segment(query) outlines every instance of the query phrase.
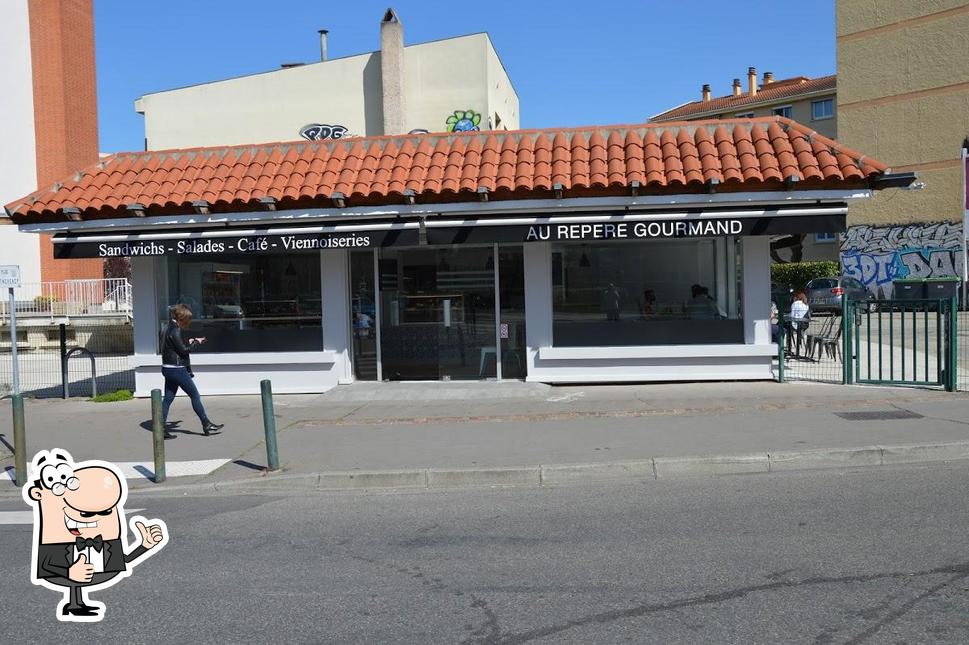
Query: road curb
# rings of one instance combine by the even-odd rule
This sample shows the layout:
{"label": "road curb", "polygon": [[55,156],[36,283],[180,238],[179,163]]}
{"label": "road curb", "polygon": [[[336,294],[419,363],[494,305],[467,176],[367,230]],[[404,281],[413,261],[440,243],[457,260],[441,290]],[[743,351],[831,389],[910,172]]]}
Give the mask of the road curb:
{"label": "road curb", "polygon": [[[498,468],[443,468],[383,471],[326,472],[309,475],[268,475],[260,478],[212,484],[217,491],[260,492],[313,490],[318,491],[404,489],[490,488],[512,486],[552,486],[562,484],[630,479],[637,480],[672,479],[690,477],[819,470],[969,460],[969,441],[961,442],[786,451],[714,456],[660,457],[641,460],[595,463],[578,463]],[[165,490],[140,488],[132,491],[151,492]]]}
{"label": "road curb", "polygon": [[[279,493],[366,490],[437,490],[457,488],[488,488],[516,486],[551,486],[563,484],[620,480],[669,480],[678,478],[836,469],[969,460],[969,441],[944,443],[895,445],[771,452],[713,456],[660,457],[638,460],[595,463],[577,463],[511,467],[443,468],[361,471],[333,471],[303,474],[282,473],[238,480],[130,487],[129,494]],[[19,495],[19,489],[12,487],[0,492],[0,497]]]}

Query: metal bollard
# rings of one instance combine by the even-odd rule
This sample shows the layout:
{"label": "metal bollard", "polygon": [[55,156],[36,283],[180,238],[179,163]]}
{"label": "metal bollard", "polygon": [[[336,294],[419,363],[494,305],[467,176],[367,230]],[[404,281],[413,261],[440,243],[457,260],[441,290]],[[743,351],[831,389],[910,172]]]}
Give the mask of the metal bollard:
{"label": "metal bollard", "polygon": [[279,470],[279,463],[276,436],[276,430],[271,387],[271,381],[267,379],[261,381],[262,410],[263,414],[267,455],[268,470],[271,472]]}
{"label": "metal bollard", "polygon": [[69,398],[69,383],[68,364],[66,340],[66,324],[59,324],[59,331],[60,357],[62,385],[62,398],[65,399]]}
{"label": "metal bollard", "polygon": [[21,487],[27,482],[26,449],[23,396],[19,394],[11,395],[12,410],[13,414],[13,425],[15,456],[15,466],[16,484]]}
{"label": "metal bollard", "polygon": [[166,480],[165,462],[165,431],[162,419],[162,395],[160,389],[152,389],[151,394],[152,426],[154,461],[154,483],[160,483]]}

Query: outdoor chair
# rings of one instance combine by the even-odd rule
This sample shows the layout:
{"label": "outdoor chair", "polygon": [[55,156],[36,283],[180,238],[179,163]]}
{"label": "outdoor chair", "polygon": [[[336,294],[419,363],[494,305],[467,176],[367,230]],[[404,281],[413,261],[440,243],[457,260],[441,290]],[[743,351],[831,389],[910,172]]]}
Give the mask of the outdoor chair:
{"label": "outdoor chair", "polygon": [[821,325],[820,329],[815,332],[806,334],[806,341],[805,346],[808,357],[813,358],[814,356],[816,346],[819,351],[819,359],[822,339],[830,335],[832,331],[832,325],[837,317],[833,315],[825,319]]}
{"label": "outdoor chair", "polygon": [[796,360],[801,358],[800,352],[802,345],[807,349],[807,345],[804,342],[804,333],[810,326],[811,320],[809,311],[806,316],[802,318],[794,318],[787,314],[782,317],[787,329],[787,335],[786,339],[787,347],[786,352],[789,357],[791,354],[791,344],[794,343],[794,352],[793,356]]}
{"label": "outdoor chair", "polygon": [[822,347],[825,354],[836,360],[842,360],[841,344],[840,339],[842,330],[842,326],[839,324],[834,335],[822,340]]}

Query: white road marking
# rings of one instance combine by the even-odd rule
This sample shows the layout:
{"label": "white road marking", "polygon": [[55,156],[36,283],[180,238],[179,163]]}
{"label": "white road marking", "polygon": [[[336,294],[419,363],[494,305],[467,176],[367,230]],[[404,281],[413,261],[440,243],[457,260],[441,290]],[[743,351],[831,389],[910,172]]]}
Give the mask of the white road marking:
{"label": "white road marking", "polygon": [[[166,461],[166,477],[174,477],[198,475],[205,475],[228,463],[230,459],[209,459],[205,460],[175,461]],[[126,479],[153,479],[154,473],[154,462],[111,462],[119,468]],[[11,481],[15,481],[15,469],[8,466],[2,476]]]}
{"label": "white road marking", "polygon": [[579,392],[563,395],[550,397],[546,399],[549,402],[570,402],[584,396],[586,392]]}
{"label": "white road marking", "polygon": [[[0,525],[30,525],[33,521],[33,510],[22,510],[20,511],[0,511]],[[125,509],[126,516],[137,512],[145,510],[139,508],[135,509]]]}

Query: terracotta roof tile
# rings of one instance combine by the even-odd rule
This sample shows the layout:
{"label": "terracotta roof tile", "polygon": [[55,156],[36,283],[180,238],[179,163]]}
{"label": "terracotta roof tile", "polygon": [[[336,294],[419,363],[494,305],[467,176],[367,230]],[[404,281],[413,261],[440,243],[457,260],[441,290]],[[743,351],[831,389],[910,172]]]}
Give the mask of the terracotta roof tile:
{"label": "terracotta roof tile", "polygon": [[552,187],[552,165],[551,142],[545,132],[540,132],[534,141],[533,160],[534,158],[534,173],[531,179],[532,185],[532,189],[539,190],[550,190]]}
{"label": "terracotta roof tile", "polygon": [[710,182],[740,184],[747,190],[777,189],[785,179],[811,181],[811,187],[859,186],[888,169],[884,165],[786,118],[770,118],[628,126],[363,138],[316,142],[299,142],[113,154],[56,185],[42,189],[6,207],[16,222],[64,220],[64,207],[80,208],[84,217],[127,217],[126,205],[140,202],[152,214],[192,212],[192,200],[207,200],[214,211],[262,209],[259,199],[269,196],[281,203],[276,208],[292,208],[296,203],[329,207],[335,192],[370,204],[401,203],[401,193],[413,190],[418,199],[472,201],[479,187],[495,193],[495,198],[546,198],[557,183],[571,196],[609,194],[628,189],[635,182],[654,193],[699,192]]}

